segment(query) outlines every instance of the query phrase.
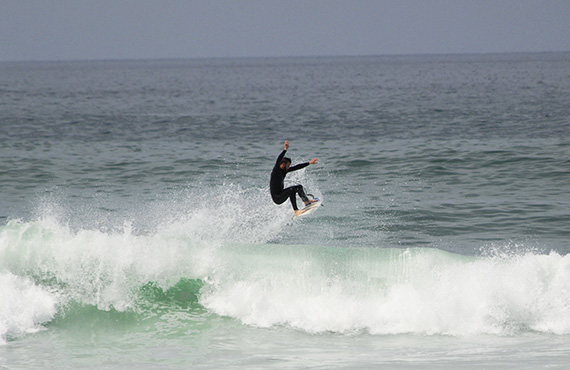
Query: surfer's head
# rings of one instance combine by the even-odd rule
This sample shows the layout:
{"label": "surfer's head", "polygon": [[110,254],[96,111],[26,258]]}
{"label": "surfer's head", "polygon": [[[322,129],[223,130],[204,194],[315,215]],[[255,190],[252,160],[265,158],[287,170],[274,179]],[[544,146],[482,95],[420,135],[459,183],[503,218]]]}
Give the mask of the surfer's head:
{"label": "surfer's head", "polygon": [[280,168],[283,170],[288,171],[291,164],[291,159],[287,157],[285,157],[281,160],[280,164]]}

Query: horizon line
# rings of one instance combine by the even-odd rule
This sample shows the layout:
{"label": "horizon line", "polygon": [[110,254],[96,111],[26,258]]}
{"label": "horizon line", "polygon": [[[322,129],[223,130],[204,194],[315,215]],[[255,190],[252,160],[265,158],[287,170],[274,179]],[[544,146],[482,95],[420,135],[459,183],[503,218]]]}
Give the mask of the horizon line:
{"label": "horizon line", "polygon": [[321,58],[344,58],[367,57],[399,57],[422,56],[474,56],[497,55],[538,54],[563,54],[570,53],[570,50],[561,50],[557,51],[516,51],[494,52],[465,52],[461,53],[457,52],[439,53],[441,52],[427,53],[410,53],[388,54],[334,54],[274,56],[269,55],[265,56],[221,56],[187,57],[153,57],[105,58],[74,58],[52,59],[14,59],[0,60],[0,63],[56,63],[75,62],[79,63],[84,62],[113,62],[128,61],[132,62],[141,61],[148,61],[203,60],[229,60],[233,59],[237,60],[258,59],[298,59]]}

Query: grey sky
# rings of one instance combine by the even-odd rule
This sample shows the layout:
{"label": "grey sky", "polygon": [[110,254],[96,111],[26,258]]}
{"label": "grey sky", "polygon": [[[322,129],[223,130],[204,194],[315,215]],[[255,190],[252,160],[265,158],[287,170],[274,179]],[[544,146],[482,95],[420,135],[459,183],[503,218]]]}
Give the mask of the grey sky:
{"label": "grey sky", "polygon": [[226,57],[261,56],[366,55],[444,53],[462,53],[570,51],[570,0],[287,0],[187,0],[0,0],[0,60],[37,60]]}

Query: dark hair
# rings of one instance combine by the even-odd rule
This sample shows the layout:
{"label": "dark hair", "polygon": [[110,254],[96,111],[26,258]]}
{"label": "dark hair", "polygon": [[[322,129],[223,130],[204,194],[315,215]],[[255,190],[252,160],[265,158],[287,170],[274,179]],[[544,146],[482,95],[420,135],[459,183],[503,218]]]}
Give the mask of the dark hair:
{"label": "dark hair", "polygon": [[280,161],[280,165],[284,163],[288,163],[290,164],[292,163],[290,158],[286,157],[285,157]]}

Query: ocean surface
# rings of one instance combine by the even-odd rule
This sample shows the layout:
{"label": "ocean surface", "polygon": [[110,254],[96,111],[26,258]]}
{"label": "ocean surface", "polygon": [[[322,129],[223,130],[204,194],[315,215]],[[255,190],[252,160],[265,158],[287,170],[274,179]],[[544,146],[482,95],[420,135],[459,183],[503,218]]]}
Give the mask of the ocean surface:
{"label": "ocean surface", "polygon": [[[570,348],[570,53],[459,55],[0,63],[0,369],[156,369],[521,369],[567,369]],[[295,164],[319,157],[319,164],[288,175],[287,184],[300,184],[324,202],[312,215],[294,220],[291,204],[273,205],[268,190],[269,174],[286,138],[291,142],[288,154]]]}

